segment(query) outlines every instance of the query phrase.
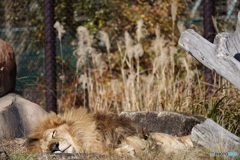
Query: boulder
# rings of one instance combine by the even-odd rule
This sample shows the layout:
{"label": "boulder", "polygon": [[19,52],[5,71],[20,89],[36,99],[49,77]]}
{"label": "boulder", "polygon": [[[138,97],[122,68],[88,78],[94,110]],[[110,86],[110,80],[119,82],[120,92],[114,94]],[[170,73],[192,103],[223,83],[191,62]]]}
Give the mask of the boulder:
{"label": "boulder", "polygon": [[16,77],[16,65],[14,52],[12,47],[6,42],[0,39],[0,97],[1,97],[8,93],[12,91],[14,91],[15,87]]}
{"label": "boulder", "polygon": [[144,130],[148,132],[159,132],[168,134],[176,136],[183,136],[190,135],[193,127],[197,124],[199,124],[203,122],[206,118],[199,116],[192,115],[190,114],[173,112],[165,111],[161,112],[147,111],[143,111],[139,112],[123,112],[119,114],[130,118],[133,122],[139,126]]}
{"label": "boulder", "polygon": [[48,113],[38,105],[27,100],[16,94],[12,93],[10,93],[0,98],[0,138],[15,138],[26,137],[29,133],[29,132],[36,124],[38,122]]}

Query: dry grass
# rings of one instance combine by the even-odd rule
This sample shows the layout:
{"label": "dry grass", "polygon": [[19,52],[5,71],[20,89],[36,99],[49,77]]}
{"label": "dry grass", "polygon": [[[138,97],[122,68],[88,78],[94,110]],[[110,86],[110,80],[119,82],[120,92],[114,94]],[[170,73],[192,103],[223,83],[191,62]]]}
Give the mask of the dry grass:
{"label": "dry grass", "polygon": [[[225,128],[238,135],[240,131],[237,119],[240,119],[240,109],[239,92],[224,79],[217,75],[214,78],[214,84],[212,84],[212,92],[205,94],[205,87],[203,67],[184,51],[177,47],[174,42],[161,35],[159,26],[156,25],[154,40],[146,37],[147,33],[142,20],[137,21],[136,33],[131,35],[127,32],[124,33],[124,37],[120,37],[117,46],[118,50],[110,54],[111,48],[109,37],[104,31],[100,32],[101,42],[106,46],[106,53],[103,53],[92,46],[95,40],[86,28],[82,26],[78,28],[78,46],[74,53],[77,58],[76,69],[76,78],[71,85],[65,83],[64,90],[64,94],[59,100],[59,111],[67,110],[71,107],[87,106],[84,101],[87,97],[91,110],[111,110],[116,112],[127,111],[141,111],[145,110],[156,111],[172,111],[185,112],[211,118]],[[73,89],[66,90],[69,88],[75,88]]]}
{"label": "dry grass", "polygon": [[[82,154],[29,154],[26,149],[25,144],[25,139],[17,139],[13,140],[0,140],[0,147],[1,149],[6,151],[8,155],[11,160],[26,160],[37,159],[41,160],[46,159],[46,160],[57,159],[61,160],[66,159],[91,159],[100,160],[104,159],[109,160],[115,160],[119,159],[119,157],[109,156],[102,156],[94,153],[90,154],[80,153]],[[121,157],[121,159],[127,159],[125,160],[133,159],[137,159],[141,160],[150,159],[154,160],[161,159],[169,159],[176,160],[180,159],[189,160],[196,159],[194,160],[210,159],[209,152],[203,148],[201,147],[195,147],[188,150],[178,153],[166,154],[160,150],[160,148],[151,151],[147,151],[138,156],[133,158],[129,157]]]}

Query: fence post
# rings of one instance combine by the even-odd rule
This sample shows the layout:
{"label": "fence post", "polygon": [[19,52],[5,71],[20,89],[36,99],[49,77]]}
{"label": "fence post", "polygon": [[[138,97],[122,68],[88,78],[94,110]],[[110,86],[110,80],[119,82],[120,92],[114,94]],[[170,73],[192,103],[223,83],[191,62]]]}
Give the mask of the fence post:
{"label": "fence post", "polygon": [[53,0],[44,0],[44,42],[45,62],[45,80],[46,94],[45,92],[46,100],[46,109],[48,112],[51,111],[57,112],[57,108],[56,89],[56,69],[55,50],[55,43],[54,24],[54,4]]}
{"label": "fence post", "polygon": [[[212,18],[214,16],[215,4],[215,0],[204,0],[203,9],[204,7],[204,14],[203,12],[204,20],[204,38],[208,40],[209,42],[213,43],[215,36],[216,33],[215,30]],[[205,67],[204,71],[205,73],[205,78],[206,84],[207,82],[205,89],[206,87],[206,94],[210,93],[212,90],[213,89],[212,86],[214,84],[213,73],[210,69]]]}

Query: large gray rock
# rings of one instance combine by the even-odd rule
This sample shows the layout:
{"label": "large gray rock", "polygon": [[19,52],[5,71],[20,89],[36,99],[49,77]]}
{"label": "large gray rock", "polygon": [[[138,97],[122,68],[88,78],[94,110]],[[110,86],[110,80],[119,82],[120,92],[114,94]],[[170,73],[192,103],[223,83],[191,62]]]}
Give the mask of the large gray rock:
{"label": "large gray rock", "polygon": [[198,124],[202,123],[205,119],[204,117],[191,115],[190,114],[173,112],[163,111],[164,112],[145,111],[141,111],[143,112],[123,112],[119,115],[123,115],[130,118],[132,121],[143,129],[149,132],[158,132],[165,133],[176,136],[183,136],[190,135],[193,127],[197,124]]}
{"label": "large gray rock", "polygon": [[48,113],[44,110],[38,105],[27,100],[16,94],[12,93],[10,93],[0,98],[0,138],[15,138],[24,137],[28,135],[30,130],[34,127],[35,127],[36,123],[40,121],[40,120]]}

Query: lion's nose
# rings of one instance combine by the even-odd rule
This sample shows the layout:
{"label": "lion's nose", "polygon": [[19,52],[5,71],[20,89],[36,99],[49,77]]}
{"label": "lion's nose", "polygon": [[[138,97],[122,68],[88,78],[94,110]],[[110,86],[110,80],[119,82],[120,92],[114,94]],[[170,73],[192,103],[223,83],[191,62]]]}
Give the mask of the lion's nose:
{"label": "lion's nose", "polygon": [[59,142],[54,142],[56,143],[52,143],[50,146],[50,151],[53,153],[57,151],[60,151],[59,146]]}

